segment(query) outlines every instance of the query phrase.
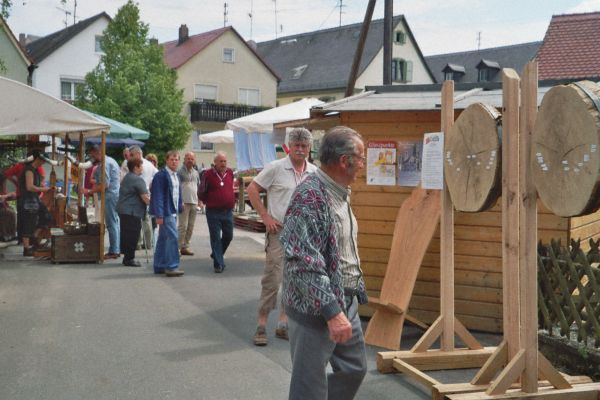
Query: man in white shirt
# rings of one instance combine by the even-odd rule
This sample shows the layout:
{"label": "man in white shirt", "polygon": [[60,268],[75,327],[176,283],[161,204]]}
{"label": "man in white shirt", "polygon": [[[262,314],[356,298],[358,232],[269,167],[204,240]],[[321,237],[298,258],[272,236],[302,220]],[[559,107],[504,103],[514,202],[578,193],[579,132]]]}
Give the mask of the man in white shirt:
{"label": "man in white shirt", "polygon": [[[277,307],[277,297],[282,280],[283,252],[279,238],[284,217],[291,197],[296,187],[309,174],[315,171],[317,167],[307,161],[310,152],[312,141],[312,134],[305,128],[296,128],[291,131],[288,139],[289,155],[282,159],[274,161],[267,165],[254,179],[248,187],[248,196],[253,207],[261,217],[266,227],[265,250],[266,254],[265,267],[261,283],[262,287],[259,305],[257,327],[254,338],[254,345],[263,346],[267,344],[266,325],[269,313]],[[288,339],[287,317],[281,304],[278,323],[275,333],[277,338]],[[268,208],[265,208],[260,198],[260,192],[267,192]]]}
{"label": "man in white shirt", "polygon": [[[142,178],[146,183],[148,191],[150,192],[152,181],[158,170],[151,162],[143,157],[143,152],[139,146],[135,145],[129,148],[129,157],[132,159],[142,159]],[[142,225],[143,242],[148,250],[152,248],[153,240],[153,236],[151,218],[148,212],[142,221]],[[142,239],[141,235],[139,239]]]}

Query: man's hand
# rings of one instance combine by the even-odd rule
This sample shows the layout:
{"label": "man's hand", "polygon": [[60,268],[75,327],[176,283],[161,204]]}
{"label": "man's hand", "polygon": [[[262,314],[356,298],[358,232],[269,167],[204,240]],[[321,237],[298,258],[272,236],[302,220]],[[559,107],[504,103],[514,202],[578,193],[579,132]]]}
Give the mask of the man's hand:
{"label": "man's hand", "polygon": [[276,233],[282,228],[282,224],[268,214],[267,213],[263,219],[263,222],[266,228],[269,233]]}
{"label": "man's hand", "polygon": [[340,312],[335,316],[331,319],[327,321],[329,331],[330,339],[337,343],[343,343],[349,340],[352,336],[352,328],[351,324],[343,312]]}
{"label": "man's hand", "polygon": [[163,223],[163,218],[156,218],[156,222],[158,225],[162,225]]}

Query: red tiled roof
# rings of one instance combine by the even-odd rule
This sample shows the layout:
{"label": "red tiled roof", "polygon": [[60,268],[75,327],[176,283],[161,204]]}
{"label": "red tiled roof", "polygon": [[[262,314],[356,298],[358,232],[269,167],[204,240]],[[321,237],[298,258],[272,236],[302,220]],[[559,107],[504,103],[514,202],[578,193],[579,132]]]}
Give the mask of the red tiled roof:
{"label": "red tiled roof", "polygon": [[240,40],[275,77],[280,80],[279,76],[275,72],[262,58],[241,36],[233,27],[230,26],[191,36],[185,41],[179,45],[177,40],[163,43],[164,53],[164,59],[167,65],[173,69],[177,69],[188,61],[194,56],[201,51],[227,31],[232,31]]}
{"label": "red tiled roof", "polygon": [[536,57],[538,64],[540,80],[549,79],[574,79],[600,77],[600,12],[553,16],[541,46]]}

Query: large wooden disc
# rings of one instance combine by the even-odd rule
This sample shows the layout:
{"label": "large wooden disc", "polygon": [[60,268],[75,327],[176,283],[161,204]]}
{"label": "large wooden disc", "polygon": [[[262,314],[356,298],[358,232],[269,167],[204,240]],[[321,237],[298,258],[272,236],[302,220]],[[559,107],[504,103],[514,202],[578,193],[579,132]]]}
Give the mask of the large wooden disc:
{"label": "large wooden disc", "polygon": [[592,213],[599,208],[600,154],[599,144],[600,126],[600,113],[592,100],[600,95],[600,87],[592,82],[584,81],[578,83],[553,87],[545,94],[537,115],[533,134],[532,155],[532,171],[539,196],[545,206],[558,216],[569,217]]}
{"label": "large wooden disc", "polygon": [[495,108],[482,103],[476,103],[467,107],[460,115],[445,137],[445,161],[444,170],[446,182],[454,206],[458,211],[469,212],[477,212],[484,211],[494,205],[501,192],[501,139],[499,134],[500,124],[500,114]]}

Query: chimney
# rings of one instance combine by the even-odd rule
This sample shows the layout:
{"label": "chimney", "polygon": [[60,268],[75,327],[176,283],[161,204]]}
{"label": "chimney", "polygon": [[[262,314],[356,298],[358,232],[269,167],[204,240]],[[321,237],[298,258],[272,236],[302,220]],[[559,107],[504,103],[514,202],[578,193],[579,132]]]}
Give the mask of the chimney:
{"label": "chimney", "polygon": [[26,47],[27,43],[26,34],[22,33],[20,33],[19,36],[19,42],[20,44],[23,48]]}
{"label": "chimney", "polygon": [[188,28],[186,24],[182,24],[179,29],[179,33],[178,44],[181,44],[186,41],[189,37],[189,32]]}
{"label": "chimney", "polygon": [[257,50],[257,43],[253,40],[248,40],[247,42],[248,46],[254,50]]}

